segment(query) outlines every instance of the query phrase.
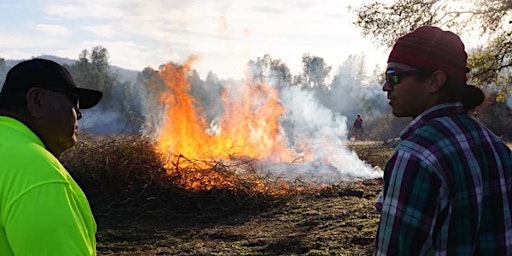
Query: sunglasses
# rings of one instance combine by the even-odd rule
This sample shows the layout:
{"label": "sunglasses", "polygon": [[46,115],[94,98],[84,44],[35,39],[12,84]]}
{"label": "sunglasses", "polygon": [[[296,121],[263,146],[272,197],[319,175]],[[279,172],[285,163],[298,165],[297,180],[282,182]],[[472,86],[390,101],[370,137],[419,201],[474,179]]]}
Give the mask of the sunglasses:
{"label": "sunglasses", "polygon": [[79,110],[79,104],[80,98],[79,96],[68,91],[64,89],[53,87],[55,88],[46,88],[46,89],[51,91],[58,92],[62,93],[68,97],[72,103],[74,108],[77,115],[77,120],[79,120],[83,117],[81,112]]}
{"label": "sunglasses", "polygon": [[409,76],[414,76],[412,75],[419,76],[429,76],[430,74],[429,72],[420,70],[399,71],[397,71],[393,69],[388,69],[386,72],[386,82],[393,86],[399,84],[404,77]]}

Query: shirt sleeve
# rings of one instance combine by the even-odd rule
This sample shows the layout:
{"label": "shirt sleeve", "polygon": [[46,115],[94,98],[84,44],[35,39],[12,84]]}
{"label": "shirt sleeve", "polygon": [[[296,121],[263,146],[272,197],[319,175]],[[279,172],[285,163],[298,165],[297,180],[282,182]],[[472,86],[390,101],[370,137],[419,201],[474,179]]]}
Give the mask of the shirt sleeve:
{"label": "shirt sleeve", "polygon": [[[15,201],[9,208],[6,220],[5,229],[12,252],[16,255],[24,256],[27,255],[50,255],[54,256],[65,255],[93,255],[96,253],[94,236],[95,228],[95,223],[88,223],[88,220],[93,220],[92,216],[87,216],[88,212],[81,209],[81,202],[65,182],[58,183],[49,183],[32,188]],[[94,224],[94,230],[90,229]]]}
{"label": "shirt sleeve", "polygon": [[436,220],[437,204],[440,184],[439,180],[425,160],[424,162],[417,156],[413,155],[409,152],[397,151],[386,165],[383,192],[383,197],[380,222],[378,228],[376,242],[376,255],[423,255],[433,252],[432,235]]}

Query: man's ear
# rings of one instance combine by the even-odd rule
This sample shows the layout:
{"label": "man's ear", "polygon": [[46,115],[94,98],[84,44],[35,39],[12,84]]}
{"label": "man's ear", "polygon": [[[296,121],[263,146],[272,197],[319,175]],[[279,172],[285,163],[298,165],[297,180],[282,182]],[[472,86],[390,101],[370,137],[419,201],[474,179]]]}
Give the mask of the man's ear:
{"label": "man's ear", "polygon": [[428,88],[428,91],[432,93],[437,92],[444,86],[446,81],[447,77],[445,72],[441,70],[437,70],[435,71],[434,71],[431,77],[431,83]]}
{"label": "man's ear", "polygon": [[44,96],[45,91],[40,88],[34,87],[27,92],[25,98],[26,96],[27,109],[30,116],[34,118],[41,118],[44,114],[43,104]]}

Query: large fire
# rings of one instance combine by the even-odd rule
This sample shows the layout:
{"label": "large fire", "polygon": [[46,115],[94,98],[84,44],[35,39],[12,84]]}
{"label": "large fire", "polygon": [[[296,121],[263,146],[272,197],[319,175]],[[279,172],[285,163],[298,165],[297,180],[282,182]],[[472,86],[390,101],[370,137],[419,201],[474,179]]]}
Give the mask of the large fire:
{"label": "large fire", "polygon": [[[156,147],[163,152],[170,152],[192,158],[228,159],[234,156],[246,157],[258,159],[268,159],[278,161],[291,161],[292,157],[287,147],[282,135],[279,122],[284,110],[278,100],[278,94],[276,90],[266,85],[251,86],[246,84],[237,91],[223,91],[224,114],[218,125],[221,131],[217,134],[209,133],[210,126],[201,114],[201,111],[193,98],[189,94],[190,86],[185,76],[190,69],[189,62],[182,66],[168,64],[160,69],[160,76],[165,82],[169,89],[160,97],[166,107],[164,120]],[[234,98],[232,94],[237,94]]]}
{"label": "large fire", "polygon": [[[183,157],[187,159],[211,159],[229,161],[234,158],[262,159],[275,162],[289,162],[294,160],[294,153],[288,149],[279,121],[284,112],[283,106],[279,103],[277,90],[264,84],[258,85],[251,85],[245,84],[232,90],[224,90],[222,98],[224,109],[224,114],[217,124],[217,132],[212,132],[211,126],[201,114],[201,110],[193,97],[189,95],[190,87],[186,77],[190,69],[191,60],[183,65],[178,65],[170,63],[160,68],[159,75],[168,88],[161,96],[161,100],[165,107],[165,116],[156,145],[158,151],[163,153],[169,169],[175,168],[179,157]],[[209,183],[213,178],[210,173]],[[181,163],[182,167],[185,161]]]}
{"label": "large fire", "polygon": [[[279,94],[278,90],[268,85],[243,83],[225,87],[222,96],[223,114],[214,124],[208,123],[200,106],[190,94],[191,87],[187,79],[192,59],[183,65],[170,63],[159,68],[159,76],[167,87],[160,99],[165,108],[165,115],[157,140],[156,149],[162,156],[167,169],[178,176],[187,189],[233,188],[240,177],[240,173],[253,173],[257,169],[268,172],[269,162],[274,169],[274,173],[281,176],[286,176],[293,172],[323,180],[333,177],[338,180],[348,177],[369,176],[375,177],[379,175],[359,159],[356,154],[345,149],[342,141],[344,136],[340,131],[344,131],[344,119],[325,111],[320,115],[321,107],[308,105],[309,100],[307,94],[289,97]],[[284,105],[280,103],[280,98],[297,101],[293,104],[298,109],[290,113],[300,113],[301,129],[294,136],[293,147],[289,148],[290,140],[281,125],[287,113]],[[254,185],[261,185],[256,175],[248,175],[243,179],[252,179]],[[317,124],[311,119],[318,119],[319,115],[323,117],[324,123]],[[252,159],[265,165],[251,164]],[[244,166],[232,165],[237,161]],[[332,128],[333,118],[336,125]]]}

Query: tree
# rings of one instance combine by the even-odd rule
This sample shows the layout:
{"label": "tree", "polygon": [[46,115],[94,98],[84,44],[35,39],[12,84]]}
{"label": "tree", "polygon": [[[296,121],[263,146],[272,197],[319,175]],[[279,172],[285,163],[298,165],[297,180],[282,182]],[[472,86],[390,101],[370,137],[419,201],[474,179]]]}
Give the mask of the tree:
{"label": "tree", "polygon": [[302,58],[303,68],[303,72],[305,82],[308,87],[316,87],[328,89],[326,82],[328,76],[332,68],[326,64],[323,58],[316,56],[312,56],[309,54],[304,54]]}
{"label": "tree", "polygon": [[6,63],[5,59],[0,57],[0,71],[4,71],[6,68]]}
{"label": "tree", "polygon": [[[213,93],[204,81],[200,77],[196,70],[191,70],[187,76],[187,80],[190,85],[190,96],[197,100],[193,102],[197,104],[196,107],[198,109],[202,112],[205,117],[207,121],[211,121],[213,118],[210,111],[214,108],[212,106],[214,101],[219,101],[221,97],[221,93]],[[211,72],[209,72],[208,75],[209,77]]]}
{"label": "tree", "polygon": [[397,0],[389,4],[376,2],[357,7],[355,10],[358,16],[354,24],[362,28],[363,35],[369,35],[384,45],[391,46],[399,36],[403,35],[412,30],[423,25],[434,25],[447,28],[460,34],[478,31],[481,37],[485,36],[491,38],[485,45],[470,52],[468,64],[473,69],[470,75],[474,83],[480,84],[484,86],[491,85],[500,87],[508,83],[501,78],[505,75],[510,77],[512,70],[512,27],[507,24],[512,23],[510,16],[512,9],[512,0]]}
{"label": "tree", "polygon": [[0,84],[3,84],[4,82],[7,71],[7,68],[5,59],[0,57]]}
{"label": "tree", "polygon": [[103,96],[97,107],[90,111],[101,111],[105,118],[101,119],[93,119],[88,123],[93,127],[88,130],[92,132],[105,133],[119,132],[124,133],[137,133],[141,129],[144,111],[143,103],[143,99],[141,95],[141,89],[138,83],[124,82],[119,81],[116,73],[112,70],[108,60],[109,56],[107,49],[101,46],[97,46],[89,50],[85,49],[80,53],[77,61],[71,65],[65,65],[72,75],[76,83],[82,87],[99,90],[103,92]]}
{"label": "tree", "polygon": [[86,88],[95,89],[102,91],[104,95],[102,101],[100,101],[100,106],[105,106],[114,107],[117,101],[111,100],[114,96],[115,85],[117,81],[116,76],[110,71],[110,67],[108,59],[108,50],[101,46],[96,46],[90,51],[85,49],[80,53],[79,58],[74,64],[68,67],[74,78],[77,83]]}
{"label": "tree", "polygon": [[280,59],[273,59],[271,63],[271,75],[270,73],[271,80],[275,82],[275,86],[278,88],[282,88],[290,85],[292,80],[292,76],[289,67]]}
{"label": "tree", "polygon": [[159,71],[154,69],[151,67],[145,67],[137,76],[137,80],[136,87],[138,90],[141,103],[141,114],[143,122],[142,132],[146,135],[154,135],[160,128],[161,123],[165,115],[165,107],[162,103],[161,96],[168,88],[164,81],[159,74]]}
{"label": "tree", "polygon": [[215,119],[221,116],[224,110],[223,107],[222,96],[224,89],[223,83],[220,80],[217,75],[210,71],[207,75],[204,84],[206,90],[208,93],[206,98],[205,96],[205,101],[204,108],[206,112],[206,120],[210,123]]}
{"label": "tree", "polygon": [[262,84],[267,82],[267,74],[270,67],[271,58],[269,54],[265,54],[262,58],[258,57],[256,61],[250,59],[246,66],[246,72],[245,76],[248,83],[251,84]]}
{"label": "tree", "polygon": [[250,84],[270,84],[280,88],[290,85],[292,78],[290,71],[287,65],[279,59],[274,59],[268,54],[266,54],[262,57],[258,57],[256,61],[250,60],[247,65],[246,74],[246,78]]}
{"label": "tree", "polygon": [[[334,74],[333,80],[329,90],[318,92],[317,94],[321,102],[327,107],[332,110],[353,118],[356,114],[371,115],[381,114],[387,105],[385,94],[381,88],[381,83],[377,80],[383,75],[369,77],[366,72],[366,54],[349,55],[346,60],[342,63]],[[340,100],[342,96],[343,100]]]}
{"label": "tree", "polygon": [[499,103],[505,101],[510,94],[511,96],[512,78],[512,42],[510,38],[512,34],[510,31],[506,36],[508,38],[499,38],[491,41],[486,48],[482,47],[475,50],[470,56],[468,61],[473,68],[472,69],[470,74],[473,78],[473,82],[477,84],[484,84],[489,89],[491,89],[496,92],[496,99]]}
{"label": "tree", "polygon": [[333,79],[333,86],[341,82],[346,83],[359,84],[367,79],[366,70],[366,56],[363,52],[363,54],[357,55],[350,54],[344,62],[341,64],[337,73]]}

